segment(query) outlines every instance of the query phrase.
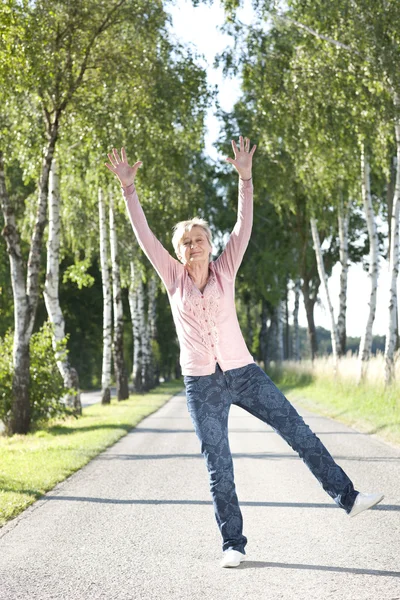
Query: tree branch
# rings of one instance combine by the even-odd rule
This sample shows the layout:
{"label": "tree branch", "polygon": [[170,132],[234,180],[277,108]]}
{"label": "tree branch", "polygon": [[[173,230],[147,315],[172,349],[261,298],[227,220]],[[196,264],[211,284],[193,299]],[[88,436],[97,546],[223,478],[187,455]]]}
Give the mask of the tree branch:
{"label": "tree branch", "polygon": [[339,48],[344,49],[361,57],[365,58],[362,54],[353,48],[341,42],[317,32],[317,31],[309,26],[290,18],[282,15],[276,15],[276,19],[286,22],[297,27],[306,31],[318,39],[325,41]]}
{"label": "tree branch", "polygon": [[119,0],[115,6],[111,9],[97,29],[94,33],[86,49],[85,53],[79,73],[74,83],[71,87],[65,98],[61,104],[59,108],[59,112],[62,112],[65,108],[73,95],[81,83],[85,72],[91,51],[94,45],[96,40],[107,28],[111,20],[112,15],[127,1],[125,0]]}

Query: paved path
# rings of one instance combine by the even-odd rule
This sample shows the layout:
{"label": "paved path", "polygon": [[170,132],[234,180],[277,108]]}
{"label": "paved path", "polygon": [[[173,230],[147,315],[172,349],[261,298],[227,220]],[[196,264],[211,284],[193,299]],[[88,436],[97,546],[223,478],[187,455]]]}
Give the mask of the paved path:
{"label": "paved path", "polygon": [[259,421],[237,408],[231,411],[231,446],[234,455],[237,485],[245,520],[245,532],[249,539],[247,561],[238,569],[219,569],[220,541],[209,497],[207,475],[186,410],[184,395],[178,395],[157,412],[143,421],[134,431],[0,530],[0,599],[15,600],[48,599],[167,600],[400,600],[400,450],[327,419],[305,412],[306,419],[361,489],[386,492],[386,499],[379,507],[352,519],[334,505],[302,463],[279,437]]}

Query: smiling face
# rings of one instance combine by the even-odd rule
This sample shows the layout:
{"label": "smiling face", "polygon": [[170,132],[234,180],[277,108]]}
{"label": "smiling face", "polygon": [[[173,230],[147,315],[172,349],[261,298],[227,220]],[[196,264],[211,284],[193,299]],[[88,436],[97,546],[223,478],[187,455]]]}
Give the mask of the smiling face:
{"label": "smiling face", "polygon": [[178,251],[178,256],[182,263],[187,263],[191,264],[195,262],[209,262],[209,256],[212,251],[212,247],[209,242],[205,230],[200,226],[193,226],[190,231],[185,232],[182,239],[179,244]]}

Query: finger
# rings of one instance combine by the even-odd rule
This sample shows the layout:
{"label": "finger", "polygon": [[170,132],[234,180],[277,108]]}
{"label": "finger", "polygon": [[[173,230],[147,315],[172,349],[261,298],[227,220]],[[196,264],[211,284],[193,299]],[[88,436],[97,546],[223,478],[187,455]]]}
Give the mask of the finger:
{"label": "finger", "polygon": [[140,161],[136,162],[133,166],[134,174],[136,175],[137,170],[141,167],[143,163]]}
{"label": "finger", "polygon": [[108,164],[109,163],[104,163],[107,168],[114,173],[114,168],[113,166]]}
{"label": "finger", "polygon": [[249,152],[250,142],[249,138],[245,138],[245,151],[248,152]]}
{"label": "finger", "polygon": [[231,141],[232,145],[233,151],[235,155],[236,156],[238,152],[238,149],[235,141],[233,140]]}
{"label": "finger", "polygon": [[254,145],[250,152],[250,154],[251,158],[254,154],[256,150],[257,146],[255,145]]}
{"label": "finger", "polygon": [[124,162],[128,162],[127,159],[125,148],[121,148],[121,153],[122,161]]}
{"label": "finger", "polygon": [[113,151],[114,158],[117,164],[118,165],[121,161],[119,157],[117,149],[114,148]]}
{"label": "finger", "polygon": [[117,166],[117,164],[113,155],[111,154],[107,154],[108,157],[112,165],[115,167]]}
{"label": "finger", "polygon": [[240,136],[239,140],[240,142],[240,151],[243,152],[244,152],[244,145],[243,136]]}
{"label": "finger", "polygon": [[226,161],[232,164],[236,164],[235,163],[234,159],[230,158],[232,157],[228,157],[227,156]]}

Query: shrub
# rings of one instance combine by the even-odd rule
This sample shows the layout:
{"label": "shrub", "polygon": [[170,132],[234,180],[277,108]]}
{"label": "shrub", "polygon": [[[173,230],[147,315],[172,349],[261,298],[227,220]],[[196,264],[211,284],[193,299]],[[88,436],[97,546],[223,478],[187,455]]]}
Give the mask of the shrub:
{"label": "shrub", "polygon": [[[38,332],[32,335],[30,343],[30,400],[32,412],[31,427],[57,416],[71,413],[62,401],[62,399],[66,392],[61,375],[58,369],[52,343],[52,325],[47,322]],[[0,418],[5,424],[9,419],[11,410],[12,396],[13,362],[12,358],[13,346],[13,331],[8,331],[0,341]],[[66,338],[57,347],[57,352],[66,353]]]}

